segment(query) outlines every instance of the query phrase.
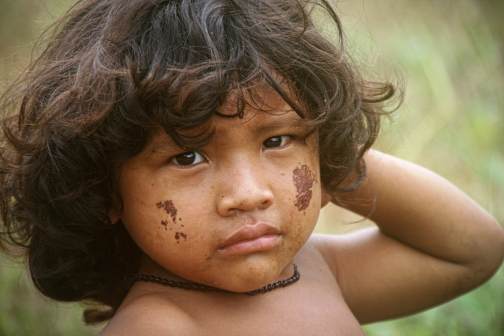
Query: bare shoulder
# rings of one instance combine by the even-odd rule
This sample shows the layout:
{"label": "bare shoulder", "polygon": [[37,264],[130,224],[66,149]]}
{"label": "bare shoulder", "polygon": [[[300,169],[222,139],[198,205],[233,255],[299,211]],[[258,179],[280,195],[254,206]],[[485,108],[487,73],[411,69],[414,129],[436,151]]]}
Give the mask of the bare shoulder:
{"label": "bare shoulder", "polygon": [[351,257],[354,252],[359,249],[359,246],[362,242],[361,234],[354,234],[339,235],[311,234],[308,244],[312,246],[312,249],[318,253],[327,265],[335,277],[337,277],[340,264],[338,259]]}
{"label": "bare shoulder", "polygon": [[363,287],[372,287],[379,291],[383,288],[375,288],[377,284],[376,279],[387,278],[391,282],[404,280],[400,275],[407,271],[418,272],[419,267],[423,266],[427,267],[420,257],[418,251],[389,237],[381,232],[376,226],[348,234],[342,235],[329,235],[313,234],[309,241],[320,254],[335,278],[345,297],[357,287],[361,292]]}
{"label": "bare shoulder", "polygon": [[303,267],[310,267],[310,273],[324,278],[328,281],[339,287],[338,276],[341,271],[337,260],[346,252],[340,250],[348,249],[349,242],[347,237],[321,234],[312,234],[307,242],[299,252],[296,258],[299,261],[304,260]]}
{"label": "bare shoulder", "polygon": [[125,301],[113,318],[99,335],[102,336],[129,335],[134,336],[139,335],[164,335],[168,336],[173,335],[197,335],[199,334],[196,322],[190,315],[178,307],[172,302],[162,297],[155,293],[150,294],[144,294],[131,300]]}

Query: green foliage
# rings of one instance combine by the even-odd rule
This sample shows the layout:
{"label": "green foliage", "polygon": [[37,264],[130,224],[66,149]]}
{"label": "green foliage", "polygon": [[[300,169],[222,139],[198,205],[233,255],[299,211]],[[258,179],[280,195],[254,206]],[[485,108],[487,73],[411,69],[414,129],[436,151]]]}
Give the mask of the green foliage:
{"label": "green foliage", "polygon": [[34,289],[23,266],[21,265],[10,265],[4,260],[0,265],[0,277],[2,284],[0,288],[0,335],[42,335],[61,336],[65,335],[86,336],[97,334],[98,329],[94,328],[85,328],[82,319],[82,308],[76,304],[67,304],[57,303],[45,298]]}
{"label": "green foliage", "polygon": [[[504,2],[496,0],[422,1],[408,0],[400,1],[382,0],[339,1],[351,48],[363,63],[375,66],[369,69],[375,73],[391,73],[391,68],[398,68],[408,80],[404,106],[396,115],[393,122],[386,126],[378,147],[382,150],[419,163],[446,177],[474,198],[495,216],[500,223],[504,223],[504,115],[504,22],[501,17]],[[502,267],[495,277],[477,290],[456,300],[426,312],[398,320],[374,324],[364,327],[368,335],[504,335],[504,270]],[[43,298],[34,290],[21,266],[15,266],[7,260],[0,261],[0,335],[93,335],[99,330],[85,327],[81,321],[82,308],[74,304],[57,304]],[[4,81],[25,65],[30,56],[31,42],[71,1],[67,0],[0,0],[0,81]],[[316,230],[327,232],[349,232],[364,225],[335,225],[322,218]]]}

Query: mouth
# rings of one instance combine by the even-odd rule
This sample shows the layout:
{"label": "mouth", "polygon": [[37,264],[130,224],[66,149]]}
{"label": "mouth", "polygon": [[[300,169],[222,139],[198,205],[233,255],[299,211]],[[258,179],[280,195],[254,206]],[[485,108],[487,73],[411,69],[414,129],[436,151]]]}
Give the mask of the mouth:
{"label": "mouth", "polygon": [[240,255],[269,250],[276,246],[281,238],[278,228],[268,224],[262,223],[245,226],[236,231],[229,236],[225,238],[218,250],[222,253],[230,255]]}

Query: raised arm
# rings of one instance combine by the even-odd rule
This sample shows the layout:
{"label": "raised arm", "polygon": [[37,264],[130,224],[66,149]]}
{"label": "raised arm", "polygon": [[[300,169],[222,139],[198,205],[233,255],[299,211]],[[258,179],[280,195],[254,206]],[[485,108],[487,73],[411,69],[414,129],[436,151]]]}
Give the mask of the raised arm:
{"label": "raised arm", "polygon": [[349,306],[361,323],[365,323],[402,316],[417,312],[444,302],[472,289],[487,280],[499,267],[504,256],[504,231],[494,218],[471,199],[448,181],[428,170],[414,164],[371,150],[365,158],[368,168],[368,180],[358,191],[345,195],[343,207],[367,217],[372,209],[372,199],[376,196],[376,207],[370,217],[379,227],[344,236],[316,236],[313,240],[332,269]]}

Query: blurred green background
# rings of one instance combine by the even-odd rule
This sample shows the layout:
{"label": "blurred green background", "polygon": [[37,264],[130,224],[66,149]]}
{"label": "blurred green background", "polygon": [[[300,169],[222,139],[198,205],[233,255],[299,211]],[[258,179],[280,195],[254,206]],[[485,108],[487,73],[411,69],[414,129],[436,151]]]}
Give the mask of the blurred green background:
{"label": "blurred green background", "polygon": [[[418,163],[449,179],[491,212],[500,223],[504,223],[504,19],[504,0],[455,0],[451,1],[415,0],[345,0],[337,3],[345,26],[350,49],[359,61],[367,65],[372,75],[401,73],[407,82],[405,102],[392,121],[386,123],[377,147],[381,150]],[[368,335],[504,335],[504,267],[492,279],[473,292],[442,306],[407,318],[365,326]],[[101,329],[85,327],[81,321],[82,308],[75,304],[57,304],[44,298],[33,290],[23,266],[4,256],[0,256],[0,335],[94,335]],[[73,2],[66,0],[0,0],[0,82],[2,87],[16,76],[27,64],[34,41],[41,31]],[[323,208],[316,232],[345,234],[371,224],[358,218],[335,207]]]}

